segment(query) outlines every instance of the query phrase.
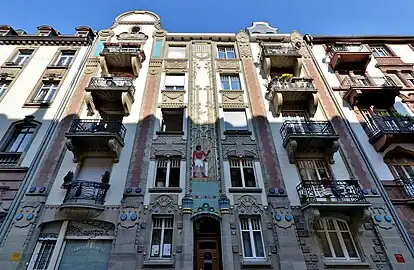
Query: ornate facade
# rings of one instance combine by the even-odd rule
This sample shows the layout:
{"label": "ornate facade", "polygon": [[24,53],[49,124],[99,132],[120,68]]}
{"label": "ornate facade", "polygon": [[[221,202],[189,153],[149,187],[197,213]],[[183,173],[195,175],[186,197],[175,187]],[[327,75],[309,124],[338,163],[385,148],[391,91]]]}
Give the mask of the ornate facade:
{"label": "ornate facade", "polygon": [[[266,23],[258,22],[236,33],[211,34],[207,33],[194,34],[170,33],[162,28],[160,19],[156,14],[146,11],[130,11],[118,16],[111,27],[98,32],[87,61],[80,71],[76,87],[59,125],[41,164],[33,170],[28,191],[23,190],[8,224],[4,225],[0,259],[5,269],[159,269],[332,269],[412,269],[413,263],[410,246],[394,214],[395,210],[382,196],[381,189],[369,170],[361,166],[366,158],[359,148],[337,105],[317,58],[316,46],[312,47],[312,37],[294,31],[285,35]],[[349,95],[357,104],[360,99],[358,92]],[[345,56],[338,57],[334,65],[340,67]],[[390,93],[399,89],[390,87]]]}

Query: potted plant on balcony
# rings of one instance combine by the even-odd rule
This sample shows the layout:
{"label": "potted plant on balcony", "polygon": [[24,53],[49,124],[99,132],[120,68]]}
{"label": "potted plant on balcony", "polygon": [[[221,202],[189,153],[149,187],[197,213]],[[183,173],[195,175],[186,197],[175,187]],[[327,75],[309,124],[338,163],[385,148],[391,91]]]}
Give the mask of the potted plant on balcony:
{"label": "potted plant on balcony", "polygon": [[110,179],[110,173],[107,169],[107,172],[106,170],[102,176],[101,181],[103,184],[108,184]]}
{"label": "potted plant on balcony", "polygon": [[304,204],[308,202],[308,197],[304,194],[303,193],[300,197],[300,200],[301,204]]}

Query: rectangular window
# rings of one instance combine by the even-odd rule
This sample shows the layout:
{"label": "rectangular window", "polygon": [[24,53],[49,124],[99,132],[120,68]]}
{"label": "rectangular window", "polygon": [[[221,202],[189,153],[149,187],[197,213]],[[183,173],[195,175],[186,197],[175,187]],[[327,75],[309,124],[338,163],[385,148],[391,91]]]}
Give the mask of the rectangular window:
{"label": "rectangular window", "polygon": [[185,75],[183,74],[168,74],[167,76],[166,74],[164,88],[166,90],[185,90]]}
{"label": "rectangular window", "polygon": [[47,270],[54,250],[56,244],[56,240],[39,240],[36,247],[33,255],[36,258],[33,264],[33,268],[29,268],[31,269],[36,270]]}
{"label": "rectangular window", "polygon": [[236,57],[235,50],[233,46],[219,46],[218,49],[218,58],[221,59],[235,59]]}
{"label": "rectangular window", "polygon": [[406,79],[406,80],[410,82],[411,86],[414,86],[414,77],[412,73],[408,72],[404,72],[402,73],[403,75]]}
{"label": "rectangular window", "polygon": [[8,34],[9,30],[0,30],[0,36],[4,36]]}
{"label": "rectangular window", "polygon": [[239,110],[231,109],[223,109],[225,126],[225,130],[228,131],[247,131],[248,129],[246,113],[244,109]]}
{"label": "rectangular window", "polygon": [[261,228],[261,223],[259,217],[241,217],[240,220],[240,225],[242,241],[243,251],[243,257],[249,259],[254,259],[258,258],[263,259],[265,256],[264,246]]}
{"label": "rectangular window", "polygon": [[326,259],[351,260],[359,260],[359,258],[355,244],[349,229],[348,224],[344,221],[336,219],[323,219],[315,224],[315,227],[324,256]]}
{"label": "rectangular window", "polygon": [[62,51],[56,63],[56,66],[69,66],[69,65],[72,61],[74,57],[75,53],[75,51]]}
{"label": "rectangular window", "polygon": [[10,82],[8,81],[0,81],[0,96],[1,98],[3,94],[6,93],[7,90],[10,84]]}
{"label": "rectangular window", "polygon": [[400,78],[397,75],[397,74],[392,73],[388,73],[387,76],[388,77],[398,86],[402,86],[405,85],[401,82]]}
{"label": "rectangular window", "polygon": [[150,257],[155,258],[171,258],[172,251],[173,229],[173,217],[154,217],[153,220],[152,233],[151,244]]}
{"label": "rectangular window", "polygon": [[33,138],[36,127],[32,125],[23,125],[19,126],[16,126],[15,131],[14,129],[13,133],[5,146],[3,150],[3,152],[15,152],[17,153],[26,151],[28,146],[32,139]]}
{"label": "rectangular window", "polygon": [[408,197],[414,197],[414,165],[407,164],[405,165],[392,165],[391,167],[395,175],[399,176],[398,177],[397,181],[398,180],[400,184],[403,184],[405,192]]}
{"label": "rectangular window", "polygon": [[251,158],[245,158],[229,157],[230,173],[231,181],[233,187],[256,187],[255,173],[254,168],[254,160]]}
{"label": "rectangular window", "polygon": [[371,47],[371,49],[375,57],[386,57],[390,55],[386,48],[382,46],[375,46]]}
{"label": "rectangular window", "polygon": [[329,180],[331,179],[329,170],[324,160],[320,160],[314,159],[316,160],[298,160],[297,163],[297,167],[299,171],[301,179],[304,180]]}
{"label": "rectangular window", "polygon": [[169,158],[161,157],[156,159],[156,176],[155,183],[156,187],[179,187],[180,177],[180,167],[181,157],[173,157]]}
{"label": "rectangular window", "polygon": [[184,46],[169,46],[168,49],[168,53],[167,58],[178,59],[182,59],[186,57],[186,47]]}
{"label": "rectangular window", "polygon": [[184,115],[183,109],[162,109],[162,111],[161,132],[182,132],[183,130],[183,113]]}
{"label": "rectangular window", "polygon": [[241,85],[239,75],[220,75],[221,86],[223,90],[241,90]]}
{"label": "rectangular window", "polygon": [[31,102],[36,103],[50,103],[54,96],[56,91],[59,84],[59,82],[55,81],[45,81],[34,96],[31,101]]}
{"label": "rectangular window", "polygon": [[12,61],[14,65],[18,66],[22,66],[26,64],[31,56],[33,52],[33,50],[19,50],[17,54]]}

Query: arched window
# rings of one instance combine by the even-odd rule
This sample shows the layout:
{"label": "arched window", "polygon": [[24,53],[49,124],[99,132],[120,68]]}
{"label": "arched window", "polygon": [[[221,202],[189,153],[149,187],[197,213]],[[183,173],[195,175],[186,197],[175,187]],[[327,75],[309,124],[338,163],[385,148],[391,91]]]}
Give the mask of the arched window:
{"label": "arched window", "polygon": [[330,219],[322,219],[318,221],[315,225],[315,229],[317,233],[324,256],[326,259],[339,260],[359,260],[359,258],[355,243],[346,221],[338,219],[328,218]]}
{"label": "arched window", "polygon": [[135,26],[131,28],[131,34],[134,34],[140,32],[141,28],[139,26]]}

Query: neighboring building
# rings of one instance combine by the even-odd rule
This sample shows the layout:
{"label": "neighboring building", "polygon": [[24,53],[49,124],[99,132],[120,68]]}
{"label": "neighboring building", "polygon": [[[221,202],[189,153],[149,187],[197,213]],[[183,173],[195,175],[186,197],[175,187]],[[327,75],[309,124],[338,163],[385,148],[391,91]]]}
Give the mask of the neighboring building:
{"label": "neighboring building", "polygon": [[413,259],[398,231],[398,223],[378,191],[376,178],[360,166],[366,161],[341,115],[341,110],[332,99],[330,89],[313,58],[311,49],[298,32],[280,34],[266,23],[258,22],[238,33],[170,33],[162,29],[159,16],[149,11],[131,11],[118,16],[110,28],[99,32],[77,86],[69,105],[60,107],[65,112],[41,165],[33,174],[30,187],[11,217],[0,252],[1,267],[8,269],[204,269],[307,269],[343,268],[414,269]]}
{"label": "neighboring building", "polygon": [[[414,197],[414,166],[414,138],[413,101],[412,96],[414,89],[414,37],[382,36],[339,36],[325,37],[313,37],[313,46],[312,50],[319,67],[323,74],[327,94],[334,102],[340,116],[345,119],[353,137],[358,146],[358,151],[364,158],[360,161],[379,187],[379,194],[387,196],[395,208],[400,220],[395,223],[403,224],[410,238],[414,240],[414,213],[411,203]],[[368,183],[362,183],[364,187],[369,187]],[[407,238],[407,233],[403,231],[403,236]],[[383,219],[379,224],[385,224]]]}
{"label": "neighboring building", "polygon": [[22,193],[18,190],[26,190],[33,175],[33,171],[41,164],[46,149],[56,131],[56,127],[62,116],[62,109],[68,106],[70,98],[74,90],[74,85],[78,79],[78,70],[83,69],[95,34],[87,27],[78,27],[73,35],[62,35],[50,26],[39,26],[36,34],[28,34],[23,30],[15,30],[11,26],[1,25],[0,30],[0,154],[0,229],[9,211],[14,212],[12,208],[17,206],[13,201],[17,195],[15,202],[20,202]]}

